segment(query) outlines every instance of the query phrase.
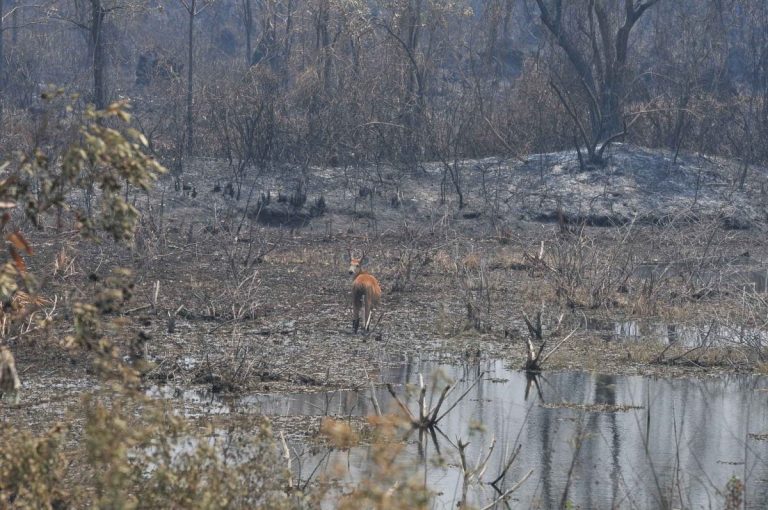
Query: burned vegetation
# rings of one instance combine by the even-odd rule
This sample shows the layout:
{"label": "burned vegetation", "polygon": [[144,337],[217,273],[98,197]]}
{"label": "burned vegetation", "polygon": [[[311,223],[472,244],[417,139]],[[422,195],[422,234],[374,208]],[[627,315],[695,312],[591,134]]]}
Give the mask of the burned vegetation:
{"label": "burned vegetation", "polygon": [[[0,272],[0,507],[357,508],[504,507],[603,507],[638,497],[664,508],[712,505],[766,504],[765,421],[758,410],[768,371],[768,258],[767,33],[768,8],[760,2],[703,0],[378,2],[276,1],[93,2],[0,2],[0,221],[5,253]],[[736,426],[719,417],[700,424],[710,401],[749,415]],[[691,463],[680,452],[689,437],[705,437],[711,446]],[[626,447],[654,477],[626,470]],[[657,453],[679,450],[671,471]],[[645,487],[627,486],[634,479],[654,479]]]}

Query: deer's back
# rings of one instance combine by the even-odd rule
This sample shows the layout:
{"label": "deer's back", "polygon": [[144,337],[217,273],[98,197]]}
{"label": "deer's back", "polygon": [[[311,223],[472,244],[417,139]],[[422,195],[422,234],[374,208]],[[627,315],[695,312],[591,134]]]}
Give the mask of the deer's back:
{"label": "deer's back", "polygon": [[357,301],[364,296],[371,300],[374,305],[379,303],[381,291],[378,281],[375,277],[368,273],[360,273],[355,279],[353,283],[353,300]]}

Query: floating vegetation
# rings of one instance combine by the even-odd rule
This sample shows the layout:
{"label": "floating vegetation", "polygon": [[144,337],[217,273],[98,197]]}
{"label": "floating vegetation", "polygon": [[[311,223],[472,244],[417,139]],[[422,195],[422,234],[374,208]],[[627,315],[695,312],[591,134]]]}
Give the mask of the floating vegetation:
{"label": "floating vegetation", "polygon": [[542,407],[552,409],[570,409],[595,413],[612,413],[627,412],[631,410],[636,410],[643,409],[643,406],[625,405],[618,405],[601,403],[591,404],[578,404],[566,402],[561,402],[559,403],[544,403],[539,405]]}

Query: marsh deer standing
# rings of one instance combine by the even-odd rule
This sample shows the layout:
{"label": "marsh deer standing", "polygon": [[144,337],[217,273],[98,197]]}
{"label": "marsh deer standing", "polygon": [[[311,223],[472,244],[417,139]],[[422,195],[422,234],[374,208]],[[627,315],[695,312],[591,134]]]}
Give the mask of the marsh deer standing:
{"label": "marsh deer standing", "polygon": [[360,309],[364,308],[364,320],[363,327],[364,331],[368,331],[372,317],[374,308],[379,304],[381,296],[381,289],[377,280],[374,276],[362,269],[362,265],[366,260],[364,253],[359,259],[352,256],[351,250],[348,251],[350,262],[349,272],[353,277],[352,295],[353,305],[353,329],[356,334],[360,324]]}

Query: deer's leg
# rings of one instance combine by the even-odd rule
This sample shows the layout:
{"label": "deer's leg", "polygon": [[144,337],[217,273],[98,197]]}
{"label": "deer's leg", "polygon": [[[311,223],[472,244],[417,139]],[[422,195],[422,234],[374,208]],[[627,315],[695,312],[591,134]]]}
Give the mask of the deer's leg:
{"label": "deer's leg", "polygon": [[359,321],[360,307],[360,303],[356,296],[353,302],[353,327],[354,333],[357,333],[359,327],[360,319]]}
{"label": "deer's leg", "polygon": [[368,331],[369,326],[370,308],[370,303],[369,301],[366,297],[364,300],[364,331]]}

